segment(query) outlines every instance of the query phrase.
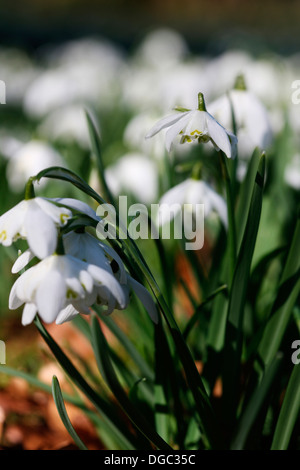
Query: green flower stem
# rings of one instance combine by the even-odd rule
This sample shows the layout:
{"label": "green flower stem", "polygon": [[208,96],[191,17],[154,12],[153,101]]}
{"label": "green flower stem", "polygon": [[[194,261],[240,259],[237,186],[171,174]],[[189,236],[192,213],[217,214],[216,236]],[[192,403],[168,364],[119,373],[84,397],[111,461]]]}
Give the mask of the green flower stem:
{"label": "green flower stem", "polygon": [[207,111],[205,103],[204,96],[202,93],[198,93],[198,109],[199,111],[203,111],[205,112]]}
{"label": "green flower stem", "polygon": [[227,166],[225,154],[220,150],[220,161],[223,180],[225,184],[227,200],[228,224],[229,253],[229,281],[228,285],[230,287],[234,272],[236,264],[237,245],[236,228],[234,209],[234,201],[230,178]]}
{"label": "green flower stem", "polygon": [[58,234],[57,242],[56,251],[55,250],[56,255],[65,255],[64,245],[63,244],[62,235],[60,234]]}
{"label": "green flower stem", "polygon": [[33,199],[35,196],[34,188],[33,183],[35,180],[35,178],[33,177],[31,177],[26,184],[25,189],[25,197],[24,195],[25,200]]}

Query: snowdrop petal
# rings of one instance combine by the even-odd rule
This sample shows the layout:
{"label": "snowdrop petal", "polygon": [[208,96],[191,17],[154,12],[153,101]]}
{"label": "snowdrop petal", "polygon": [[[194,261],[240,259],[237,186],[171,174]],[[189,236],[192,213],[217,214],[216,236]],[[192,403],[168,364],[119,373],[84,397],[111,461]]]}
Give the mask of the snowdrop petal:
{"label": "snowdrop petal", "polygon": [[21,321],[23,326],[25,326],[31,323],[32,323],[33,320],[37,313],[37,308],[35,304],[33,303],[26,303],[24,307],[22,315],[22,319]]}
{"label": "snowdrop petal", "polygon": [[180,120],[170,127],[166,133],[165,139],[165,143],[167,151],[170,152],[174,139],[177,137],[184,128],[190,119],[190,117],[191,113],[189,112],[187,113],[182,113],[183,115]]}
{"label": "snowdrop petal", "polygon": [[[73,299],[82,298],[85,296],[85,292],[84,288],[79,280],[79,279],[74,276],[75,277],[69,277],[65,279],[65,280],[67,287],[67,291],[66,296],[69,301],[72,301]],[[79,272],[78,275],[79,277]]]}
{"label": "snowdrop petal", "polygon": [[49,201],[53,201],[64,205],[70,208],[83,213],[98,221],[99,221],[100,217],[97,216],[95,211],[87,204],[79,200],[72,198],[51,198],[53,199],[49,199]]}
{"label": "snowdrop petal", "polygon": [[114,276],[105,270],[97,266],[93,265],[88,265],[87,271],[90,273],[97,283],[105,285],[110,291],[114,296],[118,302],[121,308],[125,308],[126,302],[126,298],[121,286]]}
{"label": "snowdrop petal", "polygon": [[27,239],[30,249],[38,258],[43,259],[50,255],[55,251],[57,242],[57,230],[54,223],[43,211],[39,209],[37,205],[31,205],[28,209],[28,213],[26,218],[24,222],[24,226],[27,234]]}
{"label": "snowdrop petal", "polygon": [[46,323],[50,323],[54,321],[57,317],[60,311],[64,308],[66,293],[66,284],[62,274],[57,271],[53,270],[47,273],[47,275],[39,285],[35,296],[36,304],[39,314]]}
{"label": "snowdrop petal", "polygon": [[58,315],[56,319],[56,324],[58,325],[71,320],[80,313],[75,309],[73,305],[68,305],[68,306],[61,310]]}
{"label": "snowdrop petal", "polygon": [[72,212],[67,208],[63,207],[59,207],[52,203],[48,200],[44,198],[38,197],[37,196],[34,200],[42,210],[44,213],[48,215],[48,217],[52,219],[57,225],[62,226],[66,224],[68,219],[72,217]]}
{"label": "snowdrop petal", "polygon": [[13,265],[11,271],[13,273],[17,273],[26,267],[29,263],[34,257],[35,256],[29,248],[28,250],[24,251],[17,259]]}
{"label": "snowdrop petal", "polygon": [[207,113],[207,119],[208,133],[213,141],[217,146],[219,149],[223,151],[228,158],[231,158],[232,154],[231,153],[231,146],[229,138],[227,133],[225,129],[211,116]]}
{"label": "snowdrop petal", "polygon": [[17,290],[18,292],[18,285],[20,281],[20,278],[18,278],[13,285],[10,292],[9,299],[9,308],[10,310],[14,310],[20,307],[24,302],[18,295]]}
{"label": "snowdrop petal", "polygon": [[93,289],[93,279],[91,275],[86,271],[85,270],[81,270],[79,274],[79,277],[81,284],[85,290],[86,292],[91,293]]}
{"label": "snowdrop petal", "polygon": [[159,132],[163,129],[169,127],[173,125],[178,121],[184,116],[190,113],[188,112],[183,112],[185,113],[177,112],[179,113],[174,113],[165,117],[160,120],[152,127],[148,133],[147,132],[146,138],[149,138],[153,136]]}

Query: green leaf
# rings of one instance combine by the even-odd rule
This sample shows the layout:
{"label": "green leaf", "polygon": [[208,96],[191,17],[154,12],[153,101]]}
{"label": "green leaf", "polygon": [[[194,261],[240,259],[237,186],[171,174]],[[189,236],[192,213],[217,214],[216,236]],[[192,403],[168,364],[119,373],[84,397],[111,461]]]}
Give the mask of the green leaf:
{"label": "green leaf", "polygon": [[103,378],[115,396],[122,408],[134,425],[146,438],[148,440],[159,449],[164,450],[171,450],[171,447],[160,437],[135,406],[130,401],[120,384],[115,372],[109,356],[109,349],[105,338],[102,331],[97,317],[93,316],[92,321],[92,341],[95,354],[99,370]]}
{"label": "green leaf", "polygon": [[271,450],[284,450],[288,449],[289,444],[293,429],[298,419],[300,410],[300,369],[299,365],[295,365],[291,374],[282,405],[278,420],[276,426],[271,448]]}
{"label": "green leaf", "polygon": [[100,137],[90,113],[86,110],[86,116],[88,128],[91,144],[91,149],[93,153],[96,158],[96,160],[100,182],[104,193],[104,198],[110,203],[114,204],[114,198],[107,184],[105,177],[105,170],[103,162],[102,155]]}
{"label": "green leaf", "polygon": [[250,272],[260,218],[262,203],[263,190],[265,167],[265,156],[262,155],[259,165],[252,194],[251,202],[246,226],[238,257],[231,288],[229,300],[226,330],[223,378],[223,386],[224,412],[227,417],[226,419],[230,422],[235,419],[236,408],[238,400],[238,392],[239,374],[243,337],[242,327],[243,327],[244,310]]}
{"label": "green leaf", "polygon": [[256,176],[261,154],[260,150],[256,148],[253,153],[249,163],[245,178],[240,188],[236,212],[236,216],[237,238],[238,247],[240,247],[244,233],[245,227],[247,222],[247,218],[251,202],[252,192],[255,181]]}
{"label": "green leaf", "polygon": [[89,196],[96,200],[100,204],[104,204],[105,200],[98,194],[80,177],[72,171],[62,167],[54,166],[56,167],[50,167],[39,172],[34,178],[34,180],[39,181],[43,178],[48,178],[62,180],[68,182],[72,184],[79,189]]}
{"label": "green leaf", "polygon": [[127,449],[131,450],[136,448],[134,443],[135,441],[134,437],[129,433],[127,428],[121,422],[111,405],[93,390],[89,384],[85,380],[59,346],[44,327],[37,316],[34,321],[34,322],[39,332],[47,344],[61,366],[72,381],[94,405],[100,414],[106,421],[111,433],[119,444],[121,449]]}
{"label": "green leaf", "polygon": [[112,318],[101,314],[99,307],[95,305],[94,308],[95,311],[101,320],[110,330],[119,341],[121,345],[125,348],[128,354],[140,370],[143,376],[152,382],[154,380],[154,376],[153,372],[147,363],[144,359],[140,354],[132,342],[129,338],[114,321]]}
{"label": "green leaf", "polygon": [[204,307],[218,296],[219,293],[224,293],[222,294],[228,295],[227,289],[228,291],[228,289],[227,285],[223,285],[219,287],[213,292],[196,307],[194,313],[187,323],[183,332],[183,337],[186,339],[195,324],[199,318],[200,314],[201,314]]}
{"label": "green leaf", "polygon": [[74,441],[77,446],[80,450],[89,450],[80,438],[73,427],[68,415],[67,412],[62,395],[59,383],[57,377],[53,376],[52,383],[52,391],[54,400],[60,417],[66,429]]}
{"label": "green leaf", "polygon": [[300,258],[299,254],[300,238],[300,213],[298,219],[293,236],[278,288],[278,293],[274,303],[266,326],[262,338],[258,347],[258,362],[265,367],[274,357],[280,346],[293,311],[293,308],[300,292],[300,280],[299,276],[300,270]]}
{"label": "green leaf", "polygon": [[283,362],[283,354],[278,354],[266,370],[261,381],[254,392],[253,392],[247,405],[239,420],[235,436],[230,446],[232,450],[242,450],[246,443],[248,437],[257,419],[261,418],[260,414],[264,404],[267,402],[273,384],[279,372]]}

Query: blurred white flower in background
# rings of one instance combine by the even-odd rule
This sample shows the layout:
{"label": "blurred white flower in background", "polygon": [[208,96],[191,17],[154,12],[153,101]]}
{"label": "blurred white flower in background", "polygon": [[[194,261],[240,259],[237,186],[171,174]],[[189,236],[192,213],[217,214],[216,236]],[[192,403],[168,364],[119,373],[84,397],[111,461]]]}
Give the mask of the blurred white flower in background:
{"label": "blurred white flower in background", "polygon": [[285,181],[288,185],[297,190],[300,190],[300,154],[296,154],[292,159],[287,165],[285,169],[284,176]]}
{"label": "blurred white flower in background", "polygon": [[[43,141],[33,140],[17,147],[17,150],[12,152],[7,165],[6,174],[10,189],[14,192],[19,192],[23,190],[26,183],[29,178],[47,167],[56,166],[62,166],[66,167],[66,164],[62,156],[49,145]],[[46,184],[46,180],[40,183],[42,186]]]}
{"label": "blurred white flower in background", "polygon": [[267,108],[278,107],[286,103],[289,98],[289,84],[290,76],[288,72],[288,69],[283,60],[278,56],[271,55],[255,59],[243,69],[243,73],[246,83],[249,84],[249,90],[261,100]]}
{"label": "blurred white flower in background", "polygon": [[[185,204],[193,213],[197,208],[197,204],[204,204],[204,213],[207,218],[212,212],[216,212],[219,216],[224,226],[227,227],[227,206],[225,200],[209,185],[203,181],[189,178],[173,187],[164,194],[160,200],[159,205],[159,209],[157,215],[157,221],[160,226],[170,222],[171,219],[176,217],[176,216]],[[168,209],[174,206],[174,212]]]}
{"label": "blurred white flower in background", "polygon": [[51,111],[65,105],[77,103],[84,104],[97,102],[101,103],[102,108],[109,106],[119,90],[118,79],[120,71],[123,66],[123,58],[117,47],[104,41],[89,39],[84,39],[64,44],[47,53],[48,66],[33,82],[27,91],[24,98],[24,108],[27,114],[36,118],[41,118]]}
{"label": "blurred white flower in background", "polygon": [[0,73],[0,79],[4,81],[6,85],[6,103],[10,105],[21,105],[23,100],[24,95],[34,79],[36,78],[41,71],[34,61],[30,59],[28,55],[20,49],[14,48],[8,48],[0,47],[0,62],[1,66]]}
{"label": "blurred white flower in background", "polygon": [[130,150],[138,152],[155,159],[160,160],[164,157],[165,153],[164,142],[165,137],[163,132],[158,134],[151,139],[145,139],[145,136],[148,130],[157,122],[158,116],[154,118],[153,114],[147,113],[141,113],[134,116],[128,123],[125,128],[123,138],[125,144]]}
{"label": "blurred white flower in background", "polygon": [[245,51],[231,49],[207,61],[206,66],[206,72],[211,88],[211,98],[214,99],[220,96],[230,90],[237,76],[243,73],[245,67],[252,63],[252,57]]}
{"label": "blurred white flower in background", "polygon": [[227,129],[233,132],[233,125],[232,112],[233,110],[237,130],[238,144],[238,149],[240,157],[250,157],[256,146],[263,150],[267,150],[273,141],[273,135],[269,118],[266,108],[256,96],[247,90],[237,89],[233,89],[213,102],[209,103],[208,108],[209,112]]}
{"label": "blurred white flower in background", "polygon": [[1,130],[0,135],[0,154],[4,157],[8,159],[14,154],[24,145],[24,141],[17,137],[11,134],[10,132]]}
{"label": "blurred white flower in background", "polygon": [[114,195],[121,195],[123,191],[126,194],[130,194],[134,196],[138,202],[148,204],[155,202],[158,195],[158,170],[155,162],[144,155],[139,153],[128,153],[123,156],[114,164],[108,167],[105,171],[105,178],[110,189]]}
{"label": "blurred white flower in background", "polygon": [[62,141],[68,144],[75,142],[81,147],[85,149],[90,148],[90,141],[88,129],[83,107],[76,105],[66,105],[68,106],[58,108],[47,114],[38,127],[38,133],[39,135],[52,141]]}
{"label": "blurred white flower in background", "polygon": [[159,28],[161,29],[156,29],[147,34],[136,49],[133,56],[133,61],[137,62],[141,65],[145,65],[156,68],[161,68],[165,69],[169,67],[182,62],[189,53],[189,49],[185,40],[181,34],[175,30],[168,28]]}

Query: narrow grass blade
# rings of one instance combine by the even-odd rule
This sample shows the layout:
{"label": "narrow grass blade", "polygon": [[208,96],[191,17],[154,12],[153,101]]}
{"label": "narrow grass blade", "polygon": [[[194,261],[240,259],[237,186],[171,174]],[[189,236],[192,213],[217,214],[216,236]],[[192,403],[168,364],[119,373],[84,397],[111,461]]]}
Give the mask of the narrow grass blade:
{"label": "narrow grass blade", "polygon": [[243,336],[242,327],[243,327],[244,309],[250,271],[260,219],[262,201],[265,166],[265,157],[262,155],[259,165],[252,195],[248,218],[239,254],[231,288],[228,309],[228,315],[226,328],[225,347],[223,375],[223,394],[224,416],[226,422],[234,423],[238,399],[239,385],[239,375]]}
{"label": "narrow grass blade", "polygon": [[257,388],[253,393],[243,413],[240,418],[235,435],[230,446],[232,450],[240,450],[244,449],[248,437],[257,419],[260,418],[261,409],[268,399],[272,386],[280,370],[283,360],[283,354],[278,354],[266,370],[262,379]]}
{"label": "narrow grass blade", "polygon": [[220,293],[227,294],[228,287],[225,284],[219,287],[213,292],[195,308],[195,312],[194,313],[187,323],[183,332],[183,337],[186,339],[188,336],[193,327],[199,318],[200,313],[201,313],[203,308],[209,303],[215,299]]}
{"label": "narrow grass blade", "polygon": [[239,249],[243,236],[247,221],[247,217],[249,210],[251,201],[252,191],[254,184],[261,155],[260,149],[256,148],[253,153],[249,163],[246,175],[241,185],[240,189],[237,203],[236,216],[237,238],[237,244]]}
{"label": "narrow grass blade", "polygon": [[129,432],[127,428],[123,425],[115,411],[111,408],[110,404],[94,391],[91,387],[85,380],[59,346],[44,327],[37,316],[34,321],[34,322],[39,332],[54,355],[59,363],[75,385],[76,385],[93,404],[100,414],[106,420],[111,432],[119,443],[121,449],[127,449],[132,450],[136,448],[134,443],[136,439]]}
{"label": "narrow grass blade", "polygon": [[81,450],[88,450],[88,449],[76,432],[70,420],[65,406],[60,387],[57,377],[53,376],[52,383],[52,392],[55,403],[60,417],[65,427],[69,434],[72,438],[77,446]]}
{"label": "narrow grass blade", "polygon": [[122,330],[114,321],[113,319],[105,315],[101,315],[99,308],[95,305],[94,309],[100,319],[100,314],[101,316],[101,320],[109,329],[119,341],[126,350],[128,354],[140,370],[143,376],[151,381],[154,381],[154,374],[152,370],[131,341],[128,336]]}
{"label": "narrow grass blade", "polygon": [[280,346],[293,311],[293,308],[300,292],[300,258],[299,254],[300,238],[300,213],[299,215],[293,237],[278,288],[278,294],[273,305],[269,319],[264,331],[262,338],[258,347],[258,353],[259,363],[265,366],[271,361]]}
{"label": "narrow grass blade", "polygon": [[106,382],[118,401],[118,402],[134,425],[146,438],[148,440],[160,450],[170,450],[172,449],[156,432],[143,416],[131,402],[121,386],[113,368],[109,355],[109,351],[107,343],[100,326],[98,319],[94,316],[92,320],[92,325],[93,345],[95,354],[100,372]]}
{"label": "narrow grass blade", "polygon": [[105,170],[102,157],[102,153],[101,146],[100,137],[97,130],[92,118],[91,114],[86,110],[86,117],[88,128],[91,144],[91,149],[96,159],[97,166],[99,179],[104,193],[104,198],[110,203],[114,204],[114,198],[107,184],[105,176]]}
{"label": "narrow grass blade", "polygon": [[299,365],[295,365],[292,372],[287,388],[277,423],[271,447],[271,450],[287,450],[294,427],[298,419],[300,410],[300,369]]}

